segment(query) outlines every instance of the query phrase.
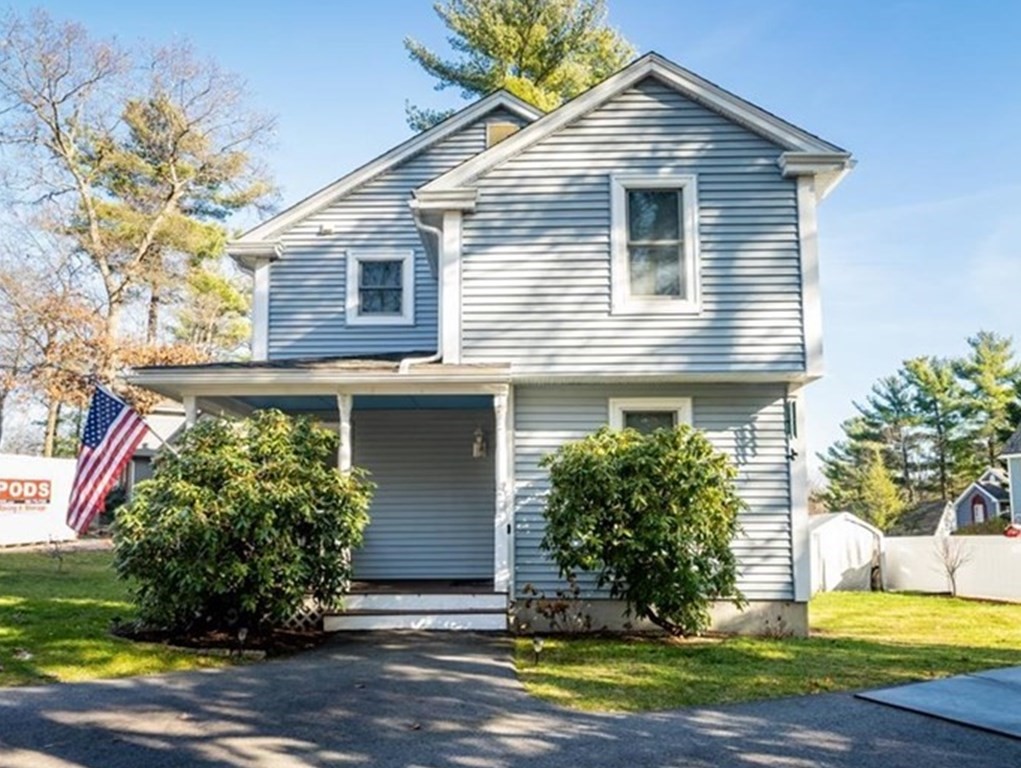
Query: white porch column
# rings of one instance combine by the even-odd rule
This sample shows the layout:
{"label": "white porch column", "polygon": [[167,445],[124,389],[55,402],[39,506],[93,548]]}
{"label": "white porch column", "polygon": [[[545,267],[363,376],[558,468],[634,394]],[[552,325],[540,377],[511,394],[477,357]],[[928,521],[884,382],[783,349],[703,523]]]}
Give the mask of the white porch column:
{"label": "white porch column", "polygon": [[510,388],[505,385],[493,398],[495,419],[494,452],[494,465],[496,491],[494,525],[494,592],[508,592],[513,588],[511,553],[513,505],[513,405]]}
{"label": "white porch column", "polygon": [[196,397],[193,395],[183,395],[183,405],[185,412],[185,424],[188,428],[192,427],[196,423],[197,415],[197,408]]}
{"label": "white porch column", "polygon": [[339,428],[338,469],[342,472],[348,472],[352,466],[351,414],[353,398],[350,394],[337,394],[339,417]]}

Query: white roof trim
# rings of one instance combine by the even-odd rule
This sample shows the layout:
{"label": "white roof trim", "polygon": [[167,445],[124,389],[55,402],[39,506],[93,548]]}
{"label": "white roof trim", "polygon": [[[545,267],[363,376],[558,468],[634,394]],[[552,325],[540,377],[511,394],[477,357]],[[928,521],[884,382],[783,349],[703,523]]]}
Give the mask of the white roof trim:
{"label": "white roof trim", "polygon": [[456,188],[473,181],[494,167],[504,162],[537,142],[568,125],[645,78],[653,76],[678,91],[790,151],[826,155],[850,156],[844,150],[793,125],[654,53],[649,53],[589,90],[496,145],[421,187],[424,192]]}
{"label": "white roof trim", "polygon": [[227,243],[226,250],[229,256],[235,260],[241,267],[250,271],[260,262],[274,261],[280,258],[284,250],[280,243],[273,241],[247,242],[233,241]]}
{"label": "white roof trim", "polygon": [[468,106],[437,125],[415,136],[390,150],[369,163],[355,170],[316,192],[248,231],[232,244],[265,241],[273,238],[299,221],[321,210],[368,181],[412,156],[439,142],[496,109],[503,108],[528,121],[538,119],[543,113],[505,91],[497,91]]}

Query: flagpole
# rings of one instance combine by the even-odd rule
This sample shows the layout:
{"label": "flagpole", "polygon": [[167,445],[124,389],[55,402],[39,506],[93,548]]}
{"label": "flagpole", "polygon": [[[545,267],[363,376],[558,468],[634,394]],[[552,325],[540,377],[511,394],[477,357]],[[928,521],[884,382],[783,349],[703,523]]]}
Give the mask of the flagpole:
{"label": "flagpole", "polygon": [[[160,442],[162,448],[169,450],[175,457],[180,457],[180,453],[148,424],[147,420],[139,414],[139,417],[144,424],[148,432]],[[102,384],[94,373],[90,378],[93,382],[94,388],[100,388],[119,400],[122,400],[129,408],[133,407],[114,392]]]}

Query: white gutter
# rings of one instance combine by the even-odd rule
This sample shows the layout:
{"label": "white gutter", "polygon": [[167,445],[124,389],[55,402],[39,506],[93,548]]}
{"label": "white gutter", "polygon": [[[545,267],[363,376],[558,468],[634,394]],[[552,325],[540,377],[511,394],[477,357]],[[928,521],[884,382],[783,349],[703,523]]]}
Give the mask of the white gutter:
{"label": "white gutter", "polygon": [[423,357],[411,357],[401,360],[398,367],[398,374],[408,374],[412,365],[421,365],[439,362],[443,356],[443,291],[442,256],[441,252],[443,234],[441,229],[427,224],[422,220],[421,213],[417,206],[412,205],[412,212],[416,227],[420,230],[432,234],[437,240],[437,350],[434,354]]}

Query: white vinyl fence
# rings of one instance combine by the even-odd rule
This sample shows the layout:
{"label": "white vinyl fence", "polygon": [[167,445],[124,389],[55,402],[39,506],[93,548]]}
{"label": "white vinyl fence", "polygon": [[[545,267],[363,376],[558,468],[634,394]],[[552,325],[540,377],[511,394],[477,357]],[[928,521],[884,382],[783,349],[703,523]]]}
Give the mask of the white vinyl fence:
{"label": "white vinyl fence", "polygon": [[[950,591],[950,583],[943,562],[956,553],[962,561],[956,576],[958,596],[984,598],[1021,602],[1021,539],[998,536],[919,536],[915,537],[886,537],[884,543],[884,560],[883,575],[886,589],[893,590],[945,593]],[[939,541],[946,538],[949,550],[945,556]]]}

